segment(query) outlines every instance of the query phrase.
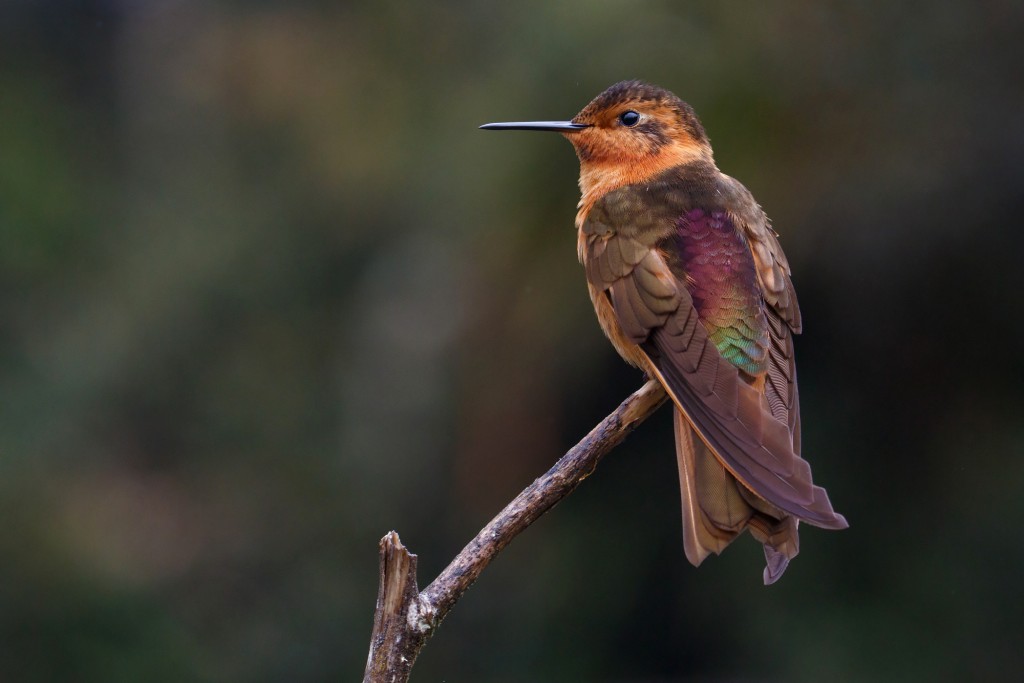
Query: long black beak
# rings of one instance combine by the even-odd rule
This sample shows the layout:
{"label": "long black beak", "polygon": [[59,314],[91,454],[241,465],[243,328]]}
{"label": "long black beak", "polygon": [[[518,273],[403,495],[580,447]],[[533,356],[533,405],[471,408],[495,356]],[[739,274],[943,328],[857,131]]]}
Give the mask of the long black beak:
{"label": "long black beak", "polygon": [[478,128],[488,130],[525,130],[548,131],[560,132],[564,133],[578,131],[591,127],[587,124],[581,124],[568,121],[536,121],[534,122],[510,122],[490,123],[482,125]]}

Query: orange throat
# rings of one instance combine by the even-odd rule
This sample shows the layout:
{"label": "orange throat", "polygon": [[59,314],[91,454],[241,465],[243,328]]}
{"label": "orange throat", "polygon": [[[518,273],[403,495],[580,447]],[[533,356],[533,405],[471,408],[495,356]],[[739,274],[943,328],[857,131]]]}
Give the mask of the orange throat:
{"label": "orange throat", "polygon": [[582,161],[579,182],[581,194],[576,221],[577,228],[581,227],[593,205],[602,197],[609,192],[623,186],[641,183],[650,179],[673,167],[699,160],[713,161],[710,147],[691,141],[682,142],[676,141],[664,147],[656,153],[645,155],[641,157],[622,158],[614,157],[595,160]]}

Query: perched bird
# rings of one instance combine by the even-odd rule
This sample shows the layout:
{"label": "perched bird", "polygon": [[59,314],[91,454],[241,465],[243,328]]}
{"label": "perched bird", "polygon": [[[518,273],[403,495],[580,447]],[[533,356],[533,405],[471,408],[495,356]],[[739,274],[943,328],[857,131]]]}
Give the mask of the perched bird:
{"label": "perched bird", "polygon": [[570,121],[492,123],[480,127],[491,130],[536,130],[561,132],[573,145],[579,158],[581,198],[576,218],[578,249],[599,323],[621,357],[660,381],[675,405],[675,439],[682,498],[685,554],[696,567],[712,552],[718,554],[746,528],[765,547],[764,583],[777,581],[799,549],[798,526],[800,520],[825,529],[846,529],[847,521],[832,508],[825,490],[812,484],[810,465],[801,458],[800,419],[792,336],[801,331],[801,318],[787,260],[763,210],[744,186],[717,169],[708,137],[692,108],[669,91],[635,80],[610,86]]}

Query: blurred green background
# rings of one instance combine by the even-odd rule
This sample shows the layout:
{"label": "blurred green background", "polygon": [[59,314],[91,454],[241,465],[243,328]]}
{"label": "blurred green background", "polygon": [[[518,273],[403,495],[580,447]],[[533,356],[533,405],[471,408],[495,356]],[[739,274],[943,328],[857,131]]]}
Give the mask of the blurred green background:
{"label": "blurred green background", "polygon": [[427,584],[484,523],[642,382],[602,339],[575,255],[576,159],[558,136],[477,132],[486,121],[569,117],[615,80],[639,77],[669,88],[694,105],[709,131],[721,169],[745,182],[773,218],[793,266],[807,331],[797,341],[807,457],[852,527],[840,534],[805,528],[801,555],[776,587],[761,586],[761,548],[747,536],[696,571],[684,561],[670,418],[663,409],[608,458],[577,492],[513,543],[454,610],[416,664],[418,681],[1011,681],[1024,669],[1024,298],[1021,293],[1024,156],[1024,7],[1018,2],[470,2],[8,1],[0,9],[0,680],[12,681],[350,681],[362,676],[377,587],[377,539],[393,528],[420,558],[420,584]]}

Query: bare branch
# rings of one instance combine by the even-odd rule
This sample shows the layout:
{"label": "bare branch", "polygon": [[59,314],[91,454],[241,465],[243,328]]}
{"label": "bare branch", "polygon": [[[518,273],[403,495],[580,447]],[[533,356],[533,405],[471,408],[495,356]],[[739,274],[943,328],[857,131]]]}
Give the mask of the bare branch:
{"label": "bare branch", "polygon": [[[380,540],[380,559],[379,588],[369,655],[363,681],[407,681],[416,652],[421,648],[427,634],[425,630],[409,628],[410,611],[419,599],[416,578],[417,557],[406,550],[395,531],[391,531]],[[413,653],[411,659],[407,653]]]}
{"label": "bare branch", "polygon": [[494,557],[520,533],[570,493],[593,471],[600,460],[664,402],[666,395],[659,382],[651,380],[628,398],[554,465],[550,470],[527,487],[488,524],[476,536],[422,593],[418,592],[415,575],[417,557],[408,553],[394,531],[382,538],[380,582],[374,625],[364,683],[405,683],[416,658],[426,641],[451,609]]}

